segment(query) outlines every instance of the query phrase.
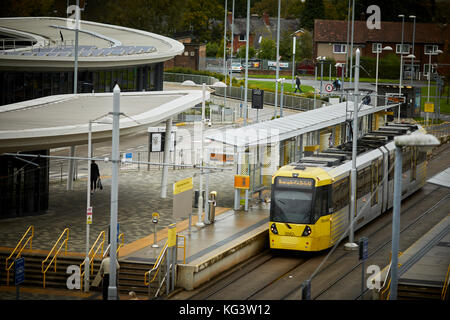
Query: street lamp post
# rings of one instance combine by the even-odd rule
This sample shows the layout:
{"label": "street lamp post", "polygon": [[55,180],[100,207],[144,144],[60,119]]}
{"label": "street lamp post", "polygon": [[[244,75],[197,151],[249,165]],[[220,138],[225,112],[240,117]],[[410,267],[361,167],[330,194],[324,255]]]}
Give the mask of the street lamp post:
{"label": "street lamp post", "polygon": [[[216,88],[221,87],[225,89],[227,87],[225,83],[218,81],[211,85],[202,84],[202,111],[200,131],[201,131],[200,136],[200,165],[202,166],[201,171],[199,177],[199,188],[198,211],[198,220],[196,226],[200,228],[205,226],[204,222],[202,222],[201,216],[203,212],[203,160],[204,148],[203,144],[204,136],[205,111],[206,95],[206,87],[211,87]],[[187,86],[195,86],[196,84],[189,80],[187,80],[182,83],[182,85]],[[205,213],[205,215],[205,221],[207,218]]]}
{"label": "street lamp post", "polygon": [[276,81],[281,83],[281,90],[280,107],[280,117],[283,117],[283,100],[284,84],[285,78],[281,78]]}
{"label": "street lamp post", "polygon": [[401,193],[402,171],[402,147],[408,146],[411,147],[418,147],[431,148],[440,144],[438,139],[432,135],[428,134],[416,133],[418,134],[411,134],[394,137],[395,145],[395,158],[394,181],[393,217],[392,228],[392,236],[391,281],[391,285],[390,300],[397,300],[398,272],[398,261],[399,241],[400,219]]}
{"label": "street lamp post", "polygon": [[78,45],[79,33],[80,15],[79,0],[76,0],[76,5],[75,12],[76,16],[75,31],[75,36],[74,57],[74,84],[73,82],[74,90],[73,88],[74,94],[77,94],[78,71]]}
{"label": "street lamp post", "polygon": [[354,225],[353,227],[354,218],[356,215],[357,206],[356,195],[356,185],[357,173],[356,168],[357,150],[358,128],[358,116],[359,80],[360,54],[359,47],[356,51],[355,72],[354,92],[353,111],[353,127],[352,150],[352,157],[351,180],[351,194],[350,217],[349,238],[349,242],[344,245],[345,250],[356,250],[359,246],[354,241]]}
{"label": "street lamp post", "polygon": [[[400,57],[401,55],[400,68],[400,74],[399,91],[399,95],[401,99],[402,90],[402,86],[403,66],[403,49],[404,29],[404,17],[406,17],[402,14],[401,14],[397,16],[402,18],[402,25],[401,42]],[[401,103],[399,103],[398,112],[398,123],[400,123],[400,117],[401,107]]]}
{"label": "street lamp post", "polygon": [[[416,16],[412,15],[410,15],[409,18],[413,19],[413,27],[412,44],[412,50],[411,54],[415,55],[414,54],[415,34],[416,20]],[[412,88],[413,84],[413,80],[415,72],[414,71],[414,59],[412,59],[411,62],[411,70],[410,85]]]}
{"label": "street lamp post", "polygon": [[[434,51],[432,50],[428,53],[424,53],[427,55],[429,55],[428,74],[428,84],[427,103],[431,102],[430,101],[430,88],[431,70],[432,72],[431,63],[431,56],[433,55],[437,55],[441,53],[443,53],[443,51],[438,49],[439,50]],[[428,112],[426,112],[426,122],[424,122],[428,125],[429,118],[428,116]]]}
{"label": "street lamp post", "polygon": [[375,86],[376,102],[376,106],[378,106],[378,79],[379,61],[379,53],[384,50],[385,51],[389,51],[393,50],[392,47],[388,46],[382,48],[382,44],[379,49],[378,44],[377,46],[377,50],[376,67],[376,82]]}
{"label": "street lamp post", "polygon": [[120,87],[116,84],[113,90],[113,121],[112,144],[112,169],[111,192],[111,208],[110,227],[111,231],[110,240],[110,272],[109,276],[108,299],[111,300],[117,300],[117,291],[116,280],[117,269],[116,271],[117,239],[118,201],[118,178],[120,157],[119,152],[119,137],[120,99]]}
{"label": "street lamp post", "polygon": [[[88,163],[87,186],[87,211],[92,210],[91,205],[91,174],[91,169],[92,147],[92,123],[109,124],[113,123],[111,121],[107,121],[103,122],[97,120],[104,117],[103,116],[94,120],[89,120],[88,129]],[[89,255],[90,239],[89,241],[90,235],[90,225],[86,219],[86,242],[85,255],[86,253],[85,262],[84,289],[85,292],[89,292],[90,274],[90,259]]]}
{"label": "street lamp post", "polygon": [[[247,124],[248,110],[248,63],[249,49],[249,45],[250,41],[249,40],[250,18],[250,0],[247,0],[247,11],[246,32],[246,46],[245,67],[245,80],[244,105],[245,109],[244,120],[244,126],[248,125]],[[275,95],[275,113],[276,111],[276,93]]]}
{"label": "street lamp post", "polygon": [[295,78],[294,80],[295,73],[295,59],[296,43],[296,36],[294,33],[293,40],[293,51],[292,68],[292,90],[294,87]]}
{"label": "street lamp post", "polygon": [[280,16],[281,4],[281,0],[278,0],[278,8],[277,27],[277,34],[276,53],[276,82],[274,107],[274,117],[276,117],[277,100],[278,94],[278,88],[279,68],[279,51],[280,31]]}

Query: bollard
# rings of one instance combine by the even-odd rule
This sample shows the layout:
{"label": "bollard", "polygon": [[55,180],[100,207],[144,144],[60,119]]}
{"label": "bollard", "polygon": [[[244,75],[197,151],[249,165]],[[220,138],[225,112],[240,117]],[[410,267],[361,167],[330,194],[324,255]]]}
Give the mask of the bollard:
{"label": "bollard", "polygon": [[159,218],[159,214],[158,212],[154,212],[152,215],[152,221],[154,225],[154,242],[152,246],[152,248],[157,248],[159,247],[157,243],[157,225]]}
{"label": "bollard", "polygon": [[213,223],[215,219],[215,210],[217,203],[216,201],[217,197],[217,192],[215,191],[211,191],[209,195],[208,206],[209,204],[208,219],[210,223]]}

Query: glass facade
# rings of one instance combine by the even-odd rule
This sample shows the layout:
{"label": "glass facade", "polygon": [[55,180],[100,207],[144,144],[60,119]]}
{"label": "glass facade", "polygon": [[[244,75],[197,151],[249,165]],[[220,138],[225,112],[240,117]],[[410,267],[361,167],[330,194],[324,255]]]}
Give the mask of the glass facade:
{"label": "glass facade", "polygon": [[[53,95],[73,93],[73,70],[69,71],[14,71],[0,70],[0,105],[4,105],[47,96]],[[114,86],[117,82],[123,92],[130,91],[155,91],[163,90],[163,63],[157,63],[146,65],[133,67],[112,69],[88,70],[79,70],[77,91],[80,93],[101,92],[112,92]]]}
{"label": "glass facade", "polygon": [[[0,156],[0,219],[44,213],[48,209],[49,201],[49,162],[48,158],[37,158],[32,161],[39,166],[30,165],[11,156]],[[34,154],[49,155],[49,150],[39,150],[30,152]]]}

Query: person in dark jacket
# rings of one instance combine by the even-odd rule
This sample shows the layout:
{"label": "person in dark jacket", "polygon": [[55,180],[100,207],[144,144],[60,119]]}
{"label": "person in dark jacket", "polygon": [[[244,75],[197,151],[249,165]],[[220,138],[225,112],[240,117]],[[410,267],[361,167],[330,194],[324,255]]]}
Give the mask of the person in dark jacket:
{"label": "person in dark jacket", "polygon": [[97,164],[96,164],[94,160],[92,160],[91,165],[91,175],[90,179],[91,185],[91,193],[92,195],[97,186],[97,180],[99,179],[100,175],[99,169]]}
{"label": "person in dark jacket", "polygon": [[301,83],[300,78],[299,76],[296,76],[296,87],[294,93],[296,93],[298,89],[299,93],[302,93],[302,91],[300,87]]}

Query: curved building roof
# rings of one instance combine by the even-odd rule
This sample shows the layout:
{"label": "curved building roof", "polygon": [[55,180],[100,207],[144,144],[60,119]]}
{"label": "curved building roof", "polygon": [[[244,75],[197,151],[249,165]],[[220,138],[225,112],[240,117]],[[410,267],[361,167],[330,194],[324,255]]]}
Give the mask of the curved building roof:
{"label": "curved building roof", "polygon": [[[0,34],[5,38],[20,40],[15,42],[12,40],[5,43],[10,48],[0,51],[0,68],[17,70],[74,68],[74,52],[75,30],[71,19],[52,17],[21,17],[19,18],[0,18]],[[126,67],[160,62],[168,60],[184,52],[184,46],[180,42],[163,36],[148,32],[124,27],[80,20],[78,63],[80,69],[89,68]],[[23,45],[19,48],[16,44]]]}
{"label": "curved building roof", "polygon": [[[8,105],[0,106],[0,153],[47,149],[65,146],[87,144],[88,134],[88,124],[90,120],[100,119],[99,121],[105,123],[92,123],[92,140],[97,142],[111,139],[112,122],[109,114],[113,109],[113,93],[96,93],[94,94],[79,94],[55,95]],[[177,90],[161,92],[156,91],[144,92],[122,92],[120,96],[120,112],[124,114],[120,119],[120,134],[125,135],[148,129],[148,126],[155,125],[179,113],[187,110],[202,102],[202,90]],[[209,99],[210,94],[207,90],[204,98]]]}

